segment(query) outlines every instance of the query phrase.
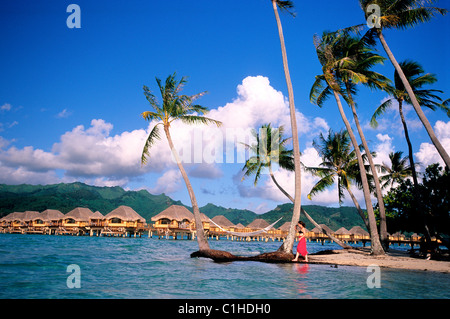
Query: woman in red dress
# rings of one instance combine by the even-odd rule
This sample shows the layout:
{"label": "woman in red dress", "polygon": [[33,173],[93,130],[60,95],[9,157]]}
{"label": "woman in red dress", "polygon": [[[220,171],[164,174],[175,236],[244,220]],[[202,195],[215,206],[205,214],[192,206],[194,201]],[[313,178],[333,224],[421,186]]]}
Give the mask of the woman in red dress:
{"label": "woman in red dress", "polygon": [[299,241],[297,247],[296,257],[291,261],[296,262],[297,262],[300,254],[304,259],[306,263],[307,261],[308,263],[308,252],[306,246],[306,241],[305,234],[306,232],[305,223],[301,221],[299,221],[297,227],[298,227],[300,228],[299,233]]}

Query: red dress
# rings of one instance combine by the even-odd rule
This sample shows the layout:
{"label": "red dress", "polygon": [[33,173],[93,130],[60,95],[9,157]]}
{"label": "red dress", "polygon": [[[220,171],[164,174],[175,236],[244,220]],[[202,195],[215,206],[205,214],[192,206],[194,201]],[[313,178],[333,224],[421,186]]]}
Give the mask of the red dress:
{"label": "red dress", "polygon": [[299,240],[297,247],[297,252],[303,256],[306,256],[308,253],[306,246],[306,239],[307,238],[303,237]]}

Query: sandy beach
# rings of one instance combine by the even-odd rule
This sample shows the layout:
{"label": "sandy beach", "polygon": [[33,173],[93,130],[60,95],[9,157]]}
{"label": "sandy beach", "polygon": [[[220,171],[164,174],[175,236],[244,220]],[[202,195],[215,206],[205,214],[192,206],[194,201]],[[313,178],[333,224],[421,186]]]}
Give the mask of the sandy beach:
{"label": "sandy beach", "polygon": [[385,255],[381,256],[374,256],[370,255],[369,251],[365,251],[353,250],[349,251],[345,250],[334,250],[326,254],[312,254],[308,257],[310,263],[320,264],[341,265],[357,266],[366,267],[374,264],[380,267],[425,271],[433,271],[445,273],[450,273],[450,262],[446,261],[429,260],[411,257],[407,252],[395,250],[392,250]]}

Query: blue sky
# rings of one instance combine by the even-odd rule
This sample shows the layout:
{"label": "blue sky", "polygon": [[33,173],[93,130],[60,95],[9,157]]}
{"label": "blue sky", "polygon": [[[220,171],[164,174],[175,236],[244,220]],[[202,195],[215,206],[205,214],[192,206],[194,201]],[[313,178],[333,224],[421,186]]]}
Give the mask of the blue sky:
{"label": "blue sky", "polygon": [[[127,189],[146,189],[154,193],[162,192],[189,205],[189,197],[175,165],[167,159],[170,154],[165,139],[158,144],[147,167],[141,167],[139,161],[143,143],[150,127],[139,115],[150,107],[143,94],[142,85],[156,89],[155,75],[163,79],[176,71],[179,76],[190,76],[184,92],[188,94],[209,91],[197,102],[212,109],[211,114],[231,128],[235,125],[257,126],[268,120],[278,124],[286,124],[287,94],[278,35],[270,0],[228,1],[223,0],[209,1],[29,1],[17,0],[0,2],[0,38],[2,42],[0,53],[0,183],[13,184],[25,183],[40,184],[79,181],[97,185],[119,185]],[[297,110],[300,117],[300,149],[305,153],[304,160],[311,164],[318,164],[318,158],[311,146],[313,140],[328,128],[339,131],[344,125],[331,98],[322,109],[309,103],[309,92],[315,76],[322,71],[313,46],[313,34],[363,23],[363,14],[356,0],[336,1],[318,0],[314,1],[295,1],[297,17],[281,14]],[[186,165],[200,206],[210,202],[227,207],[246,208],[263,213],[286,201],[265,176],[255,188],[250,180],[241,182],[241,163]],[[444,90],[443,98],[448,98],[450,90],[449,65],[450,47],[448,34],[450,24],[448,15],[406,31],[386,31],[387,41],[398,60],[410,59],[420,62],[426,71],[437,75],[439,81],[431,88]],[[390,151],[407,151],[400,123],[395,109],[384,117],[376,131],[366,126],[375,108],[386,97],[385,93],[361,89],[357,98],[360,118],[371,148],[379,153],[378,162],[385,160]],[[406,108],[417,159],[425,165],[439,160],[426,134],[413,110]],[[442,111],[425,112],[445,147],[450,151],[450,120]],[[311,201],[305,197],[314,181],[312,176],[304,176],[303,204],[336,205],[337,193],[332,189]],[[78,4],[81,10],[81,28],[68,29],[66,7],[72,3]],[[293,175],[277,171],[281,183],[293,193]],[[186,127],[173,127],[180,147],[186,146]],[[375,69],[392,78],[393,68],[387,60],[384,66]],[[438,6],[450,9],[448,1],[439,1]]]}

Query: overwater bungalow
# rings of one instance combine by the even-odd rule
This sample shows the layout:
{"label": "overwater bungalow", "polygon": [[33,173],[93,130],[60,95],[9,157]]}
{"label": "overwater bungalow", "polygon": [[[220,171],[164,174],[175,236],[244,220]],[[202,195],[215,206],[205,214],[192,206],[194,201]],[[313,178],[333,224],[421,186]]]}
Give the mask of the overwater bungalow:
{"label": "overwater bungalow", "polygon": [[128,228],[133,229],[144,228],[145,224],[145,219],[129,206],[120,206],[104,216],[105,226],[109,228],[123,228],[127,229]]}
{"label": "overwater bungalow", "polygon": [[150,221],[154,222],[153,227],[158,230],[159,229],[163,230],[168,229],[191,229],[191,224],[194,218],[194,216],[186,207],[178,205],[172,205],[158,214],[152,217]]}
{"label": "overwater bungalow", "polygon": [[[210,223],[210,229],[211,233],[212,233],[222,234],[220,235],[227,234],[223,231],[218,227],[219,226],[226,231],[235,231],[235,225],[224,216],[223,215],[219,215],[217,216],[216,216],[211,219],[214,223]],[[215,224],[219,225],[217,227]]]}
{"label": "overwater bungalow", "polygon": [[[311,230],[312,231],[307,232],[306,237],[308,237],[318,239],[328,239],[329,237],[322,232],[318,227],[316,227]],[[323,224],[319,224],[319,226],[329,234],[333,234],[334,233],[327,225]]]}
{"label": "overwater bungalow", "polygon": [[93,227],[100,227],[104,226],[105,216],[104,216],[98,211],[97,211],[94,213],[89,217],[90,221],[90,226]]}
{"label": "overwater bungalow", "polygon": [[62,221],[62,224],[58,232],[58,233],[63,234],[71,233],[72,234],[77,234],[87,232],[86,227],[89,227],[90,223],[90,216],[94,213],[88,208],[78,207],[65,214],[65,215]]}
{"label": "overwater bungalow", "polygon": [[354,240],[370,240],[370,236],[368,232],[360,227],[361,226],[353,226],[349,231],[351,234],[351,239]]}
{"label": "overwater bungalow", "polygon": [[341,227],[334,233],[336,237],[337,238],[341,240],[342,240],[346,241],[351,240],[351,232],[344,227]]}

